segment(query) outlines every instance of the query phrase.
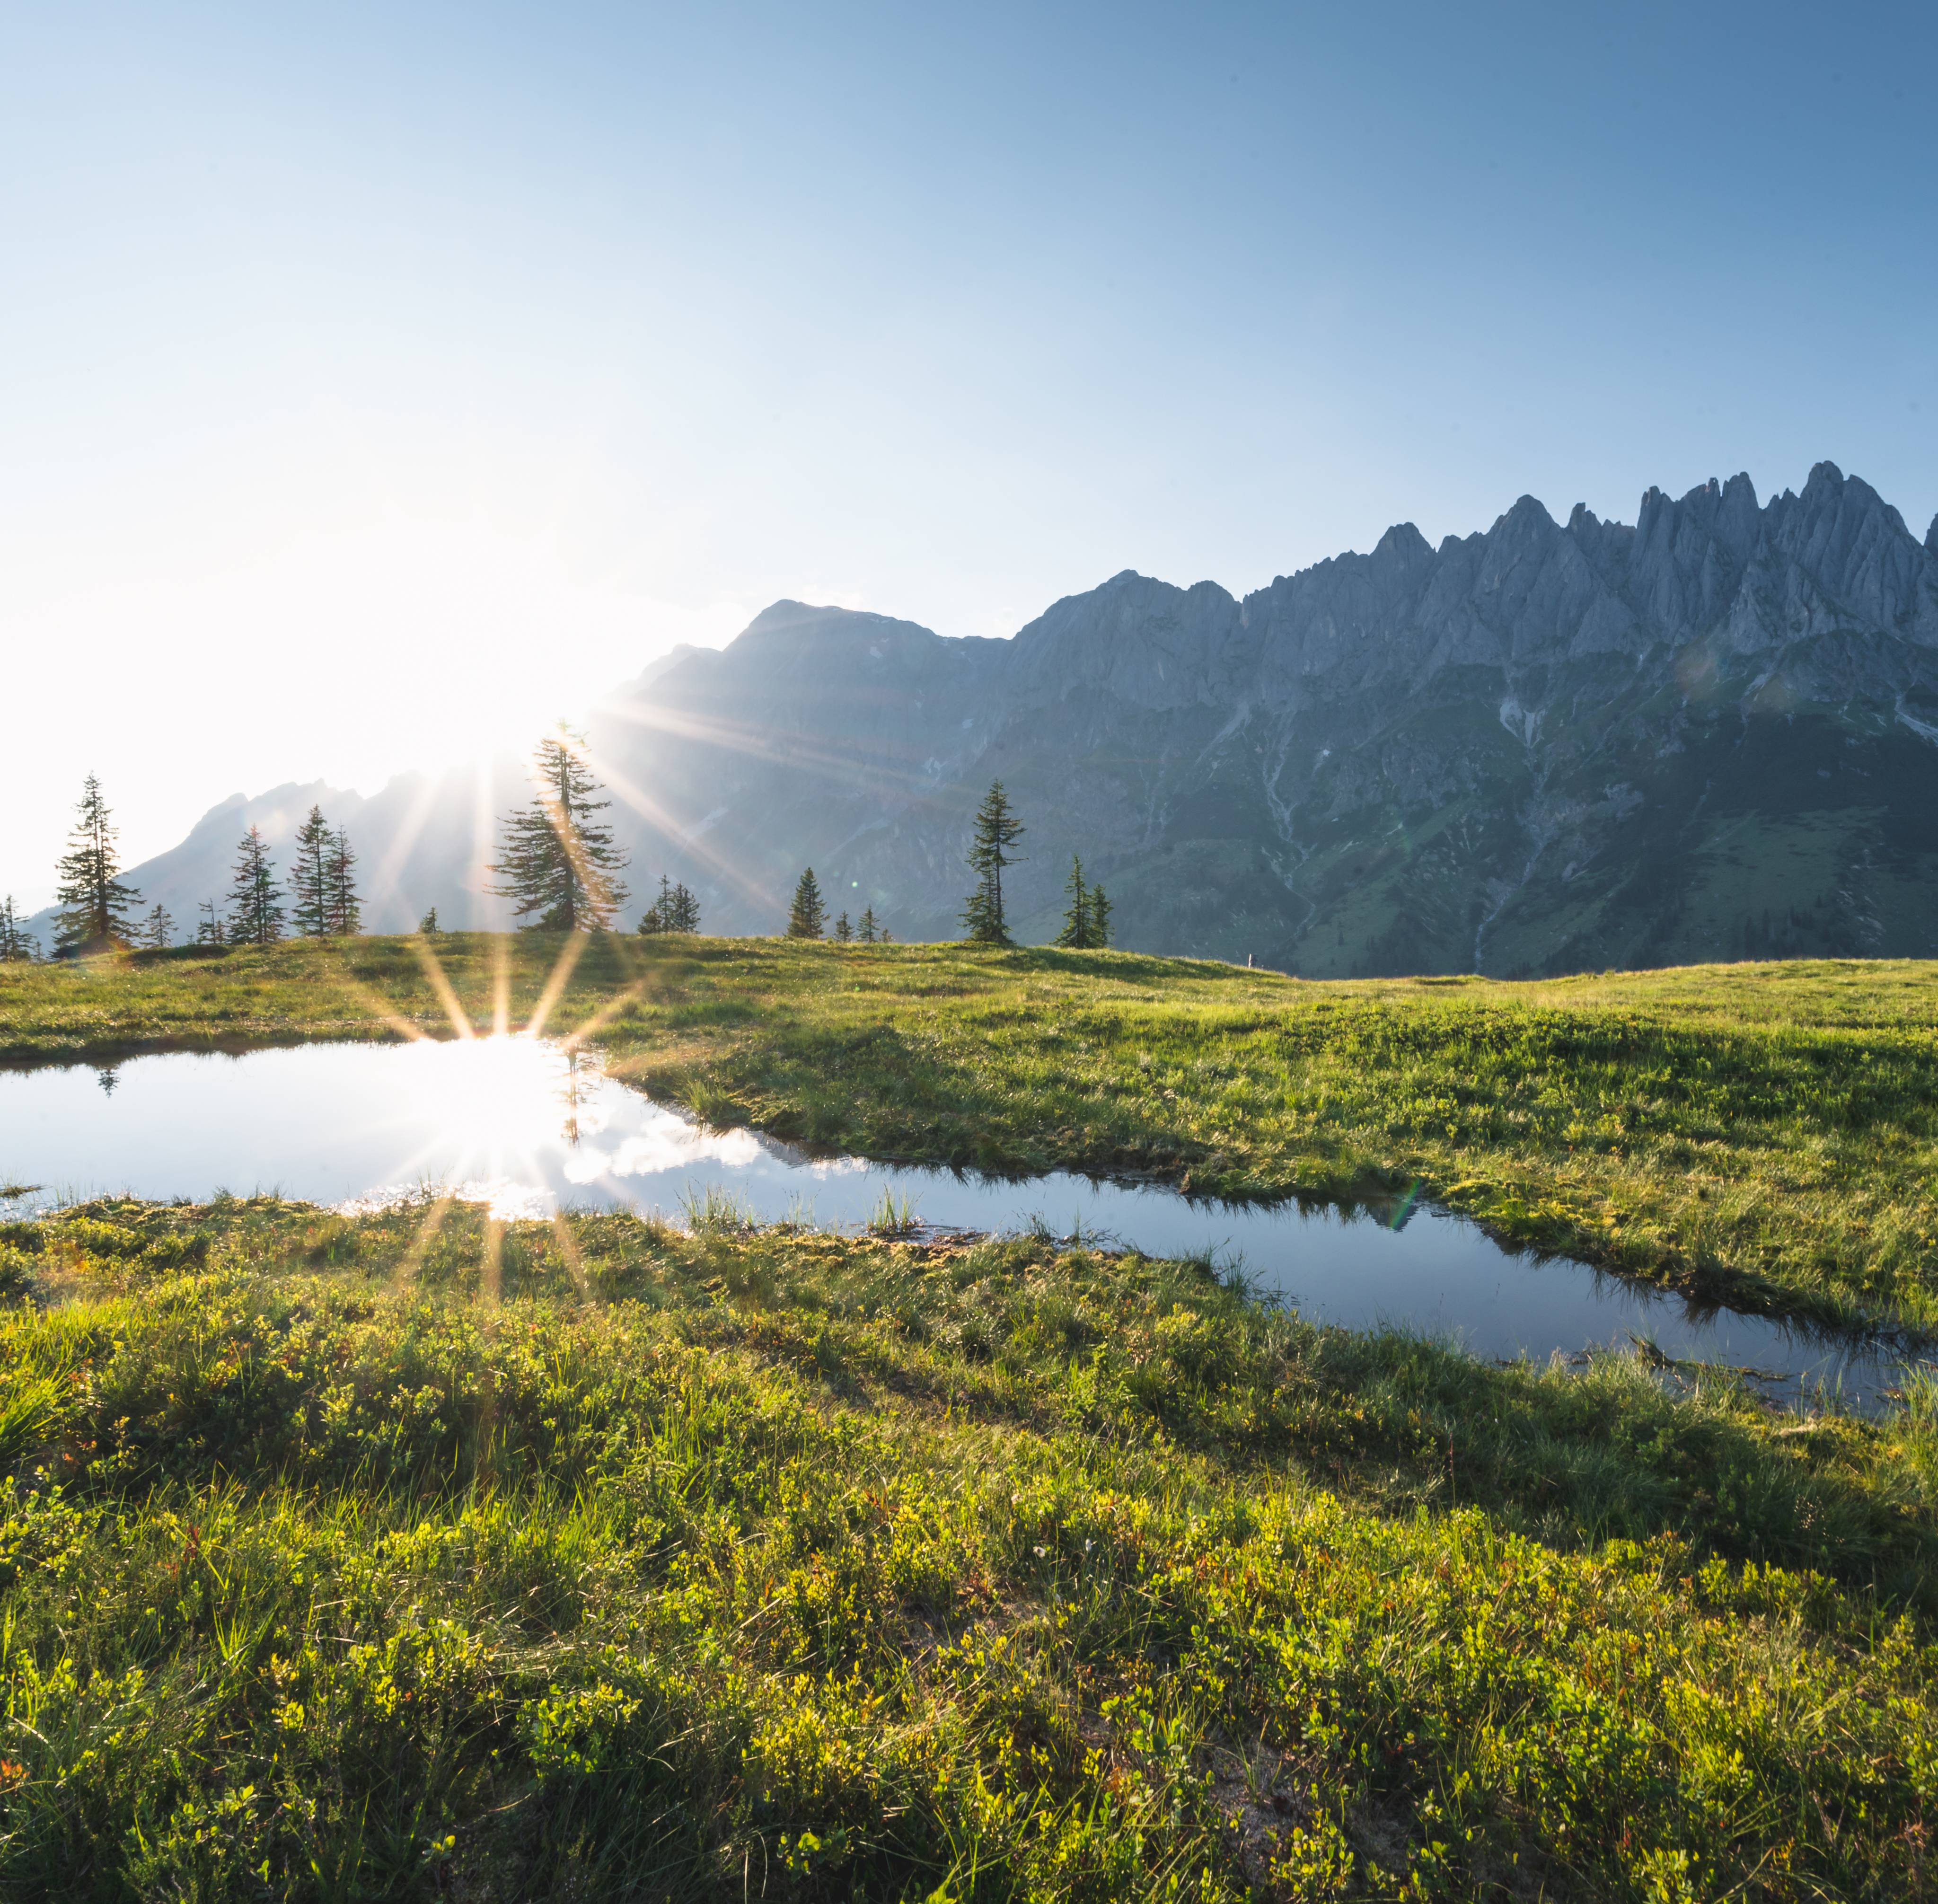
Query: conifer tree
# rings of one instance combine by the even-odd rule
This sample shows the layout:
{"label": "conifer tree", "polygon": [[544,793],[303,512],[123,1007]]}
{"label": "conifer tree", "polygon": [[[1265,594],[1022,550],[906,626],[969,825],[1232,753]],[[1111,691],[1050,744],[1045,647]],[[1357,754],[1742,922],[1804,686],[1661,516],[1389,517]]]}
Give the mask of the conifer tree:
{"label": "conifer tree", "polygon": [[86,777],[68,850],[59,862],[57,897],[62,909],[56,925],[56,945],[62,951],[104,948],[127,938],[131,931],[128,915],[140,895],[117,876],[120,870],[116,832],[96,776]]}
{"label": "conifer tree", "polygon": [[682,933],[697,934],[700,925],[700,913],[697,896],[682,882],[676,882],[671,897],[673,930]]}
{"label": "conifer tree", "polygon": [[201,909],[202,916],[197,926],[196,943],[219,946],[225,943],[224,925],[215,900],[211,898],[202,902]]}
{"label": "conifer tree", "polygon": [[554,734],[540,741],[534,755],[531,773],[538,791],[529,807],[504,819],[495,894],[514,900],[515,915],[542,930],[604,930],[627,897],[617,876],[627,857],[615,843],[611,827],[593,818],[611,804],[584,759],[585,736],[561,721]]}
{"label": "conifer tree", "polygon": [[640,935],[652,936],[664,934],[670,929],[669,923],[672,905],[672,883],[669,875],[661,874],[658,896],[646,908],[638,924],[637,931]]}
{"label": "conifer tree", "polygon": [[158,903],[152,909],[142,928],[143,942],[150,949],[163,949],[172,946],[175,922],[163,906]]}
{"label": "conifer tree", "polygon": [[35,944],[32,937],[22,929],[18,919],[13,897],[10,894],[0,901],[0,963],[31,963],[35,957]]}
{"label": "conifer tree", "polygon": [[354,871],[357,859],[346,831],[340,828],[329,840],[325,869],[325,886],[328,921],[327,931],[335,936],[354,937],[360,931],[361,900],[355,884]]}
{"label": "conifer tree", "polygon": [[812,867],[805,870],[796,888],[785,935],[790,937],[819,940],[824,935],[825,905]]}
{"label": "conifer tree", "polygon": [[833,937],[837,942],[846,944],[851,942],[855,935],[847,913],[845,909],[838,916],[834,930]]}
{"label": "conifer tree", "polygon": [[293,926],[299,935],[320,937],[331,931],[332,916],[330,868],[333,837],[319,806],[314,805],[295,837],[295,857],[290,875]]}
{"label": "conifer tree", "polygon": [[1098,949],[1107,948],[1110,943],[1110,903],[1101,885],[1092,885],[1089,895],[1092,946]]}
{"label": "conifer tree", "polygon": [[258,827],[252,824],[239,843],[229,897],[227,936],[230,943],[270,945],[282,938],[284,920],[281,890],[275,884],[275,870]]}
{"label": "conifer tree", "polygon": [[877,927],[870,905],[864,909],[859,922],[858,935],[861,943],[871,945],[877,942]]}
{"label": "conifer tree", "polygon": [[1065,886],[1069,903],[1064,916],[1063,925],[1055,943],[1059,946],[1075,949],[1089,949],[1095,943],[1090,888],[1086,888],[1083,878],[1080,858],[1073,855],[1072,871]]}
{"label": "conifer tree", "polygon": [[961,916],[969,942],[1007,946],[1012,943],[1007,932],[1001,878],[1003,870],[1019,859],[1008,850],[1025,830],[1013,812],[999,780],[992,783],[977,813],[967,861],[979,882],[967,901]]}
{"label": "conifer tree", "polygon": [[436,935],[439,931],[437,909],[433,904],[421,918],[418,929],[419,933],[427,937]]}

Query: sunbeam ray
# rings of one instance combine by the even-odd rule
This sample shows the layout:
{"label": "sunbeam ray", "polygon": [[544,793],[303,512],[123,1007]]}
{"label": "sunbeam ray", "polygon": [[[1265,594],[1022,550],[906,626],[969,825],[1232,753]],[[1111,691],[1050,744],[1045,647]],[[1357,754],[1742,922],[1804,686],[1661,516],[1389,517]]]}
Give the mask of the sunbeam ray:
{"label": "sunbeam ray", "polygon": [[409,943],[458,1037],[468,1040],[475,1037],[475,1030],[436,952],[422,933],[413,935]]}
{"label": "sunbeam ray", "polygon": [[492,973],[492,1028],[494,1036],[506,1036],[510,1030],[511,940],[509,934],[494,933],[490,935]]}
{"label": "sunbeam ray", "polygon": [[567,934],[525,1029],[525,1035],[535,1039],[542,1036],[545,1025],[582,955],[590,937],[588,933],[576,931]]}

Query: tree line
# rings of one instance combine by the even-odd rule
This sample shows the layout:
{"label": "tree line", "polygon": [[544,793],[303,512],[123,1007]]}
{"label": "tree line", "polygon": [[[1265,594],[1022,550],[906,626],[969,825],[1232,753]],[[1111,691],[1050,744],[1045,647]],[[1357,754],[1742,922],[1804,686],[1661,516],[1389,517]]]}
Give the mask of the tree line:
{"label": "tree line", "polygon": [[[1002,874],[1024,858],[1011,850],[1025,831],[999,780],[993,782],[977,812],[966,859],[977,880],[961,914],[967,943],[1007,947],[1013,946],[1007,922]],[[816,940],[831,935],[837,943],[889,943],[891,934],[877,924],[870,904],[852,926],[845,910],[838,916],[830,934],[826,922],[826,906],[813,868],[801,874],[793,896],[785,937]],[[1080,856],[1075,855],[1065,890],[1068,902],[1055,944],[1080,950],[1104,948],[1110,945],[1111,903],[1102,885],[1085,882]]]}
{"label": "tree line", "polygon": [[[503,819],[491,893],[512,900],[515,917],[532,930],[609,931],[628,894],[621,877],[628,859],[601,815],[612,804],[588,761],[585,736],[563,723],[538,744],[533,759],[533,799]],[[193,937],[200,945],[270,945],[290,935],[328,938],[359,934],[363,908],[351,839],[314,805],[295,836],[286,883],[256,824],[241,837],[226,900],[204,900]],[[68,850],[58,863],[56,956],[120,946],[165,948],[174,943],[178,923],[160,903],[138,919],[140,893],[122,879],[117,833],[97,779],[87,776]],[[999,780],[992,783],[975,814],[966,861],[976,880],[961,915],[969,943],[1011,946],[1003,874],[1023,858],[1013,849],[1025,831]],[[832,922],[813,869],[803,871],[790,904],[785,937],[871,945],[893,942],[870,903],[852,920],[846,908]],[[1089,949],[1110,945],[1111,903],[1101,885],[1086,881],[1080,856],[1073,855],[1058,946]],[[657,895],[637,922],[641,935],[698,933],[701,908],[691,889],[663,873]],[[0,963],[34,959],[39,947],[20,923],[11,894],[0,900]],[[434,906],[420,923],[426,933],[438,930]]]}
{"label": "tree line", "polygon": [[[252,824],[239,843],[226,903],[204,900],[193,940],[206,945],[275,943],[290,927],[302,937],[348,936],[360,931],[362,901],[354,876],[357,859],[346,831],[333,828],[314,804],[293,841],[296,856],[286,894],[258,827]],[[138,917],[141,894],[123,879],[117,831],[97,777],[87,776],[67,850],[57,863],[54,957],[123,948],[164,949],[175,944],[178,922],[161,903]],[[11,894],[0,900],[0,962],[26,962],[39,957],[38,942],[20,925]]]}

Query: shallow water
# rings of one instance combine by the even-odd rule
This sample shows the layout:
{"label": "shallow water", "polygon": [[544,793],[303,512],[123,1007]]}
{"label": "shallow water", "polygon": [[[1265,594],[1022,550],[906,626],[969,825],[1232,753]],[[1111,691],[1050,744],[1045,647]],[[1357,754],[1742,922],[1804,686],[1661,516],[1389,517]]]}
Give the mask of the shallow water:
{"label": "shallow water", "polygon": [[809,1155],[746,1131],[709,1131],[600,1073],[595,1059],[525,1039],[496,1038],[403,1044],[317,1044],[232,1057],[178,1054],[139,1057],[108,1070],[78,1067],[0,1073],[0,1183],[40,1186],[15,1210],[110,1192],[158,1199],[267,1192],[342,1207],[374,1207],[435,1185],[452,1186],[507,1217],[544,1216],[560,1205],[661,1211],[675,1219],[709,1192],[733,1198],[764,1222],[791,1218],[835,1228],[864,1225],[891,1195],[930,1228],[1000,1231],[1040,1224],[1057,1234],[1108,1237],[1155,1256],[1208,1253],[1310,1318],[1360,1329],[1389,1323],[1454,1338],[1483,1356],[1549,1358],[1645,1338],[1669,1357],[1751,1367],[1770,1377],[1772,1394],[1793,1401],[1823,1384],[1868,1406],[1902,1377],[1902,1365],[1851,1338],[1821,1338],[1763,1319],[1710,1310],[1569,1261],[1508,1252],[1467,1221],[1428,1207],[1366,1212],[1198,1202],[1159,1188],[1101,1183],[1064,1172],[1018,1181]]}

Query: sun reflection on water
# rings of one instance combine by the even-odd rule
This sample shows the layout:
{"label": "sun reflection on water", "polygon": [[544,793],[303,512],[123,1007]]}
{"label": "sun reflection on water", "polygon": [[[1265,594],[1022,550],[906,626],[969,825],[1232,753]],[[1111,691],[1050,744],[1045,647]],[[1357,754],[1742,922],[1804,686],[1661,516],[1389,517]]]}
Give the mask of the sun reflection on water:
{"label": "sun reflection on water", "polygon": [[597,1052],[518,1034],[498,1034],[451,1042],[423,1041],[411,1047],[392,1101],[390,1119],[418,1139],[385,1184],[336,1206],[345,1213],[362,1213],[443,1198],[484,1204],[498,1221],[545,1220],[557,1210],[557,1198],[548,1181],[580,1186],[649,1176],[706,1162],[744,1166],[761,1155],[760,1141],[747,1130],[715,1131],[692,1125],[675,1112],[641,1098],[624,1134],[602,1143],[613,1120],[605,1069]]}

